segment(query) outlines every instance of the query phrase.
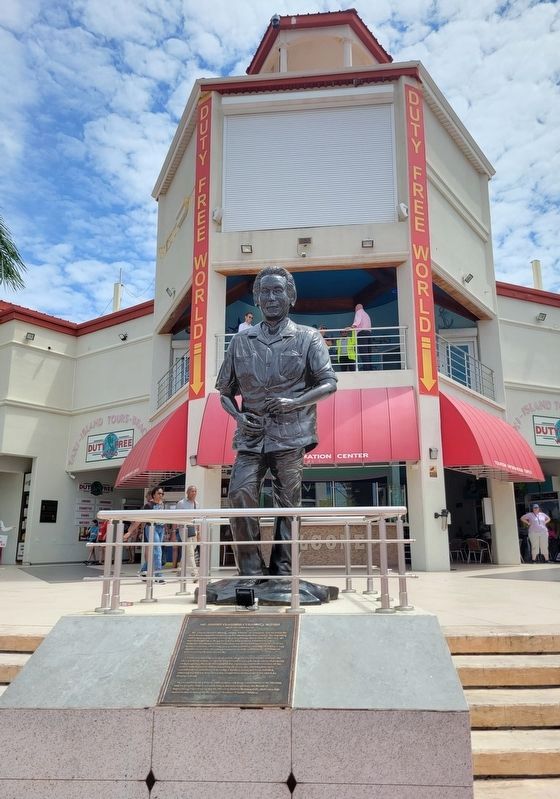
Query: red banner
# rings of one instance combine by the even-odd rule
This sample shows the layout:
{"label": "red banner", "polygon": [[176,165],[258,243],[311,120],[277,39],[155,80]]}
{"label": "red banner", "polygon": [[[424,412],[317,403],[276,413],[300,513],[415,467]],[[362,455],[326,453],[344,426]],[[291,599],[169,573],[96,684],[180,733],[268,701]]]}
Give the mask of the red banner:
{"label": "red banner", "polygon": [[196,134],[196,159],[194,201],[194,225],[190,346],[189,400],[205,396],[206,330],[208,296],[209,222],[210,150],[211,116],[212,95],[208,95],[199,101]]}
{"label": "red banner", "polygon": [[419,393],[438,396],[436,344],[428,213],[426,162],[423,114],[423,96],[419,89],[405,84],[405,92],[409,193],[409,212],[416,337],[419,389]]}

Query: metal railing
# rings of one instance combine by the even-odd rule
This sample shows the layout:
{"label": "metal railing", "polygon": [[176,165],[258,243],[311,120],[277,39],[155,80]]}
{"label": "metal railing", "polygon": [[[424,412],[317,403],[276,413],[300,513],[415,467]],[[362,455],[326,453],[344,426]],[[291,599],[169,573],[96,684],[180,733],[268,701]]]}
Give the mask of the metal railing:
{"label": "metal railing", "polygon": [[[344,545],[345,561],[343,574],[346,586],[342,593],[353,593],[351,551],[353,544],[365,544],[367,556],[365,571],[366,587],[364,594],[378,593],[373,588],[374,575],[380,579],[379,606],[374,612],[389,613],[414,609],[408,602],[405,546],[415,540],[404,537],[403,517],[408,513],[405,506],[379,507],[331,508],[327,517],[324,508],[265,508],[251,509],[251,515],[263,520],[281,516],[291,518],[291,540],[285,543],[291,547],[292,575],[284,577],[259,575],[258,579],[285,579],[290,585],[291,603],[285,612],[300,613],[305,611],[300,608],[300,546],[305,540],[300,537],[300,526],[309,524],[344,525],[345,537],[337,540]],[[155,539],[155,524],[181,526],[197,524],[199,531],[200,560],[198,580],[198,599],[196,612],[207,612],[207,585],[212,578],[219,576],[220,580],[239,580],[240,575],[226,576],[211,566],[211,547],[232,546],[232,541],[212,540],[212,527],[229,523],[230,518],[247,516],[247,509],[213,509],[145,511],[101,511],[97,518],[109,521],[105,543],[87,544],[105,549],[103,575],[100,579],[102,583],[101,601],[95,612],[113,614],[125,612],[121,606],[121,583],[137,582],[138,577],[122,577],[122,549],[132,545],[123,541],[124,523],[137,521],[148,526],[148,539],[143,545],[148,553],[155,547],[164,545]],[[184,548],[192,545],[184,535],[181,542],[164,543],[183,550],[180,569],[176,581],[179,586],[178,596],[188,594],[187,560]],[[146,593],[141,602],[154,602],[154,584],[158,578],[154,573],[153,557],[147,557]],[[388,581],[397,577],[399,586],[399,604],[392,607]],[[398,572],[392,573],[388,566],[388,546],[397,547]],[[358,524],[366,527],[366,538],[351,538],[350,527]],[[265,540],[258,542],[234,542],[234,546],[264,546],[275,542]],[[396,538],[387,539],[387,522],[394,519],[396,526]],[[373,565],[373,546],[379,546],[379,568]],[[322,570],[320,579],[341,577],[340,571],[331,574]],[[379,538],[373,538],[373,525],[377,525]],[[330,543],[332,539],[314,540],[314,543]]]}
{"label": "metal railing", "polygon": [[170,398],[181,388],[187,384],[189,379],[189,355],[182,355],[172,366],[159,380],[157,386],[157,408],[161,407]]}
{"label": "metal railing", "polygon": [[472,356],[459,344],[448,341],[440,335],[436,335],[438,369],[440,373],[490,399],[495,399],[495,393],[494,374],[493,370]]}
{"label": "metal railing", "polygon": [[[338,372],[349,371],[401,370],[407,369],[406,354],[406,344],[407,326],[397,326],[395,327],[376,327],[357,336],[351,336],[347,330],[338,328],[325,329],[321,331],[328,346],[334,370]],[[234,334],[221,334],[216,336],[216,362],[218,371],[224,358],[225,353]],[[342,336],[344,330],[346,334]]]}

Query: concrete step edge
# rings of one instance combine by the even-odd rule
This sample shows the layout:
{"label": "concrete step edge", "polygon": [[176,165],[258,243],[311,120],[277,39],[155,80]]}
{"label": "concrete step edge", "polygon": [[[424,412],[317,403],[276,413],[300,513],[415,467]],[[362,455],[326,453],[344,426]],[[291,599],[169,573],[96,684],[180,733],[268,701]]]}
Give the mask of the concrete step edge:
{"label": "concrete step edge", "polygon": [[484,628],[467,628],[447,627],[443,629],[451,654],[493,654],[560,653],[560,626],[556,625],[548,626]]}
{"label": "concrete step edge", "polygon": [[20,633],[16,632],[2,632],[0,635],[0,652],[14,652],[33,653],[44,640],[45,635],[25,632]]}
{"label": "concrete step edge", "polygon": [[502,779],[494,780],[477,778],[474,782],[474,799],[557,799],[560,795],[560,778],[509,779]]}

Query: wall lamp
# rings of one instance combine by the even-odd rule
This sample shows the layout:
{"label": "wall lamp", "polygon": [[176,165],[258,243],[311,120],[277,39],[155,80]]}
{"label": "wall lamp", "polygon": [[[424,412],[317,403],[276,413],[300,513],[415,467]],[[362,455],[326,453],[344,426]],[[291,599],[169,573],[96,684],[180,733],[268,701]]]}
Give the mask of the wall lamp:
{"label": "wall lamp", "polygon": [[546,320],[547,316],[547,314],[543,312],[540,312],[536,317],[536,321],[540,322],[544,322]]}
{"label": "wall lamp", "polygon": [[429,450],[429,456],[430,460],[437,460],[438,456],[438,448],[436,447],[430,447]]}
{"label": "wall lamp", "polygon": [[166,287],[166,289],[165,290],[169,297],[173,298],[174,297],[176,293],[176,289],[173,287]]}
{"label": "wall lamp", "polygon": [[405,221],[409,216],[409,209],[407,204],[400,202],[397,207],[397,212],[399,221]]}
{"label": "wall lamp", "polygon": [[468,274],[462,276],[462,281],[466,284],[470,283],[473,280],[474,276],[472,273],[468,273]]}
{"label": "wall lamp", "polygon": [[251,244],[241,244],[241,253],[244,254],[252,254],[253,250],[253,248]]}
{"label": "wall lamp", "polygon": [[365,239],[367,240],[362,240],[361,245],[362,248],[373,248],[374,246],[374,240],[372,239]]}
{"label": "wall lamp", "polygon": [[119,339],[124,342],[125,341],[128,339],[128,333],[126,332],[121,332],[123,333],[119,333]]}
{"label": "wall lamp", "polygon": [[197,466],[197,457],[196,455],[193,455],[189,456],[189,462],[190,466],[194,467]]}
{"label": "wall lamp", "polygon": [[35,333],[30,331],[28,331],[25,336],[25,340],[29,341],[33,341],[35,338]]}

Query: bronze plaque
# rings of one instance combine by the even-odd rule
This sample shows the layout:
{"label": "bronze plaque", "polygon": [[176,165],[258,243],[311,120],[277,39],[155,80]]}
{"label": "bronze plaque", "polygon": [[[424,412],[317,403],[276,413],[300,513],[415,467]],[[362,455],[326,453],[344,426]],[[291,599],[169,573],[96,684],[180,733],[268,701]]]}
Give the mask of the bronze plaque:
{"label": "bronze plaque", "polygon": [[237,613],[203,617],[191,616],[185,619],[159,700],[159,705],[268,706],[289,706],[291,700],[294,648],[297,637],[297,617],[273,615],[248,615]]}

